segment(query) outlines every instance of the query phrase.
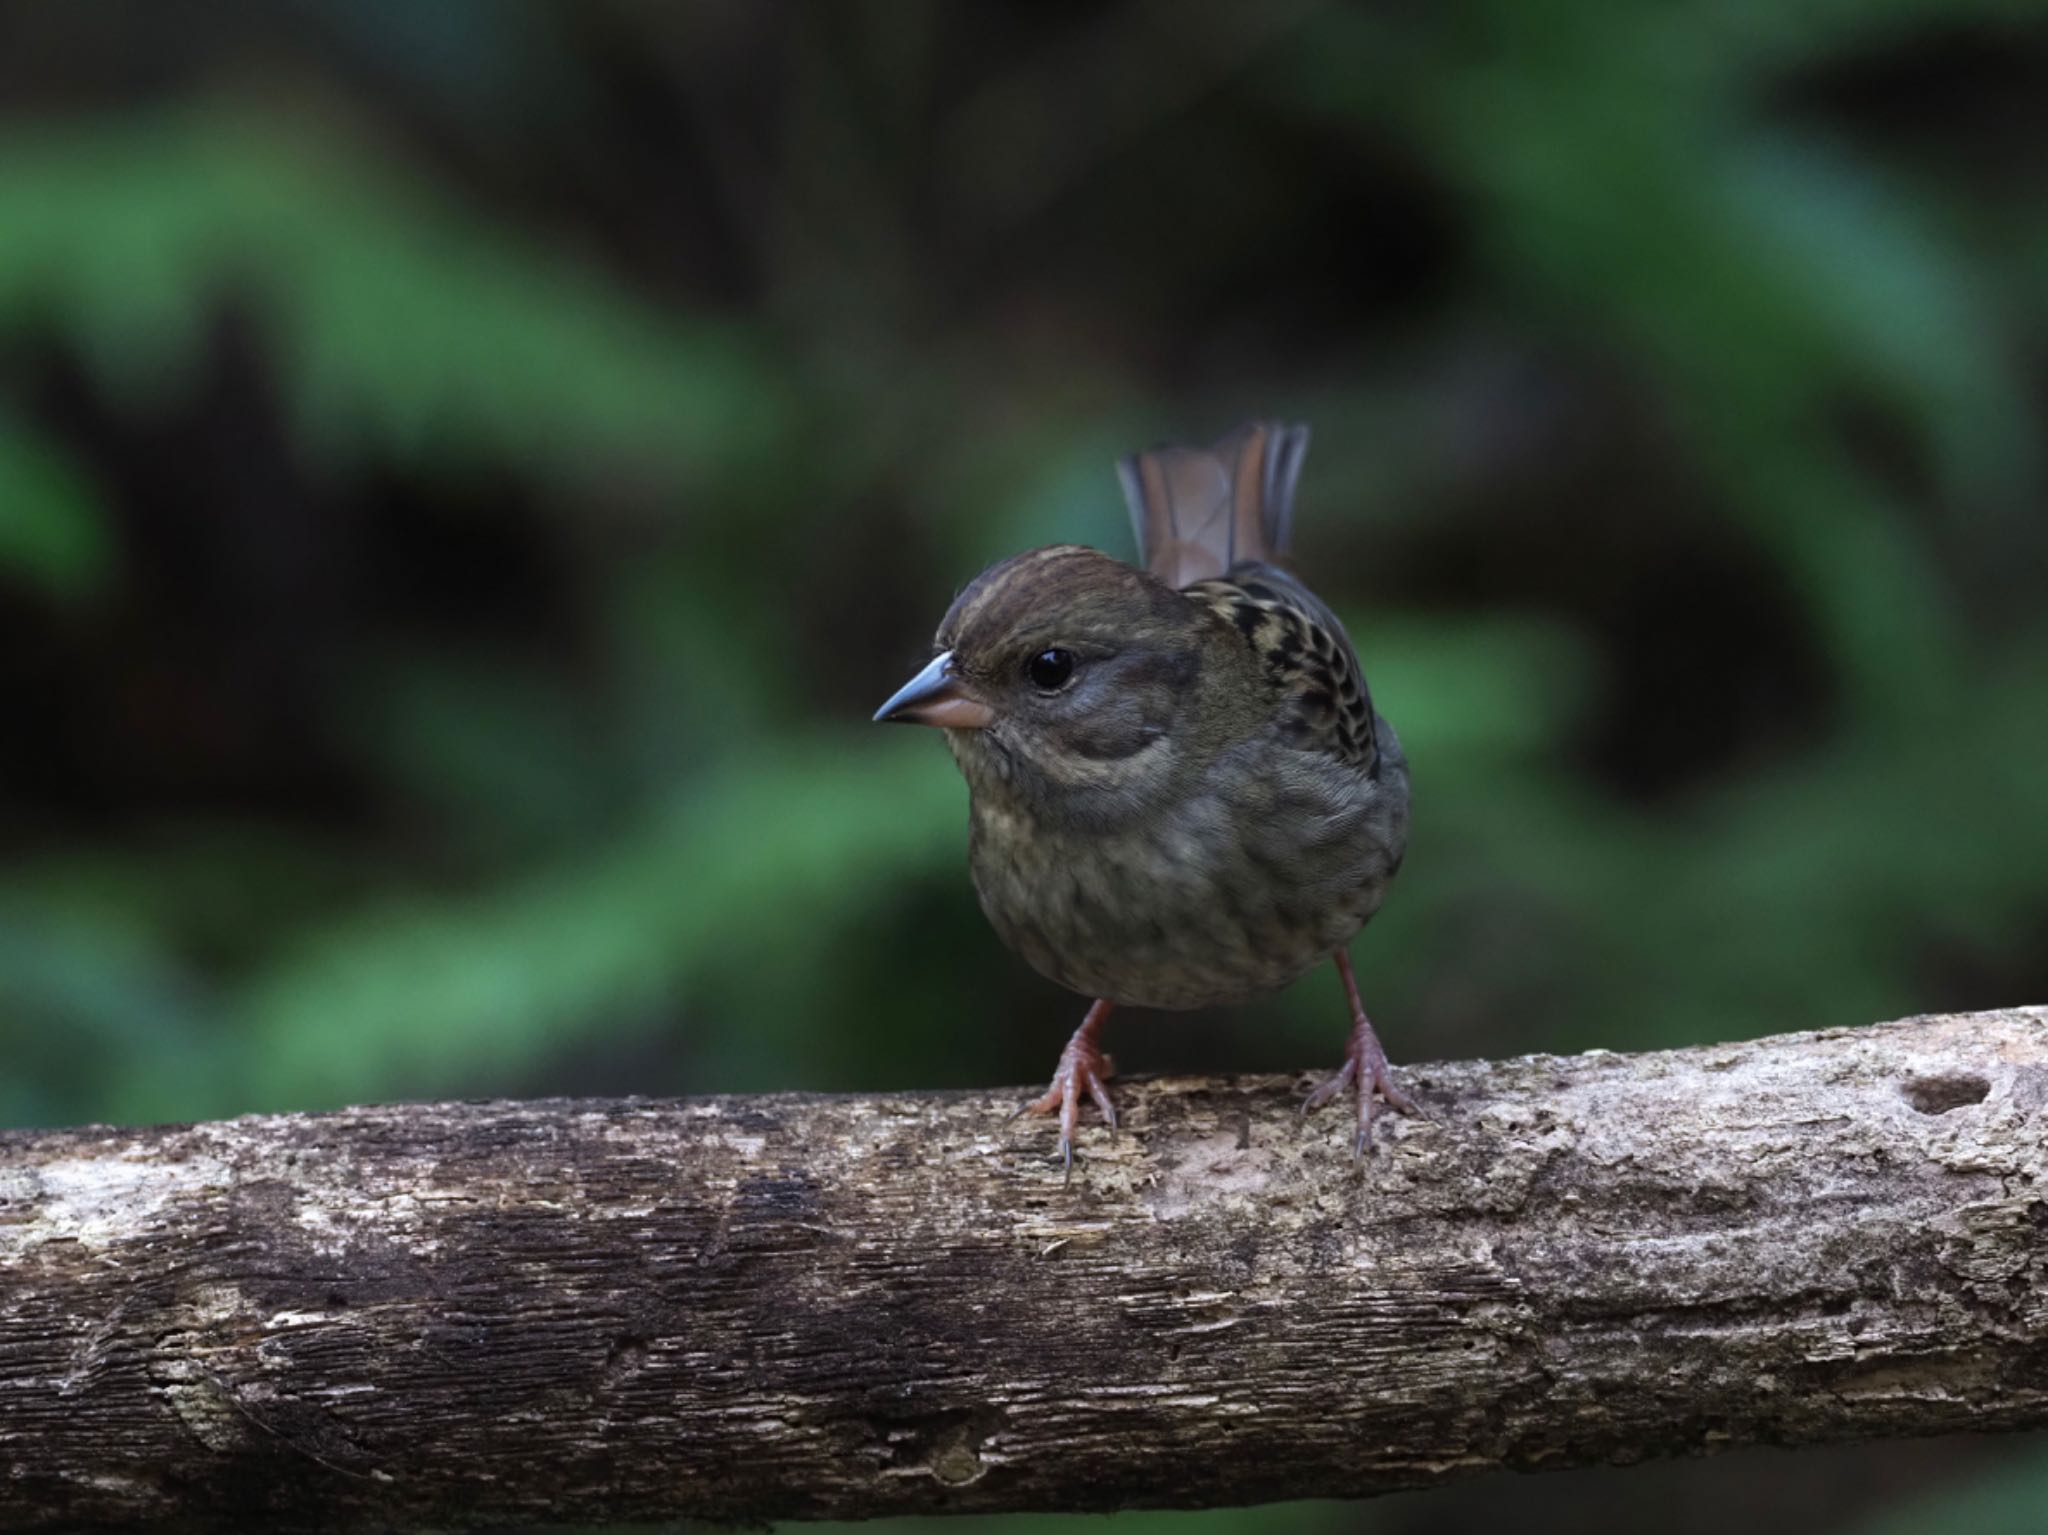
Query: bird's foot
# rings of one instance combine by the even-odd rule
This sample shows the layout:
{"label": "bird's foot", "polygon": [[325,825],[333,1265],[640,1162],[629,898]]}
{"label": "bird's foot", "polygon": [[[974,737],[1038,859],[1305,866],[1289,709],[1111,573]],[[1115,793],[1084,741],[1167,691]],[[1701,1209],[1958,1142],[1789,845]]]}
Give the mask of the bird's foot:
{"label": "bird's foot", "polygon": [[1393,1082],[1388,1059],[1358,996],[1355,980],[1347,957],[1340,951],[1336,957],[1355,1019],[1344,1066],[1309,1093],[1302,1106],[1304,1115],[1325,1105],[1349,1088],[1356,1092],[1358,1125],[1353,1142],[1353,1159],[1358,1160],[1373,1143],[1373,1131],[1380,1101],[1402,1115],[1421,1116],[1420,1107]]}
{"label": "bird's foot", "polygon": [[1117,1115],[1105,1083],[1114,1075],[1114,1061],[1101,1049],[1094,1036],[1111,1009],[1109,1002],[1096,1002],[1064,1049],[1048,1089],[1042,1096],[1023,1105],[1018,1114],[1044,1115],[1058,1111],[1060,1132],[1059,1148],[1068,1181],[1071,1177],[1073,1139],[1078,1123],[1081,1093],[1086,1092],[1112,1132],[1117,1128]]}

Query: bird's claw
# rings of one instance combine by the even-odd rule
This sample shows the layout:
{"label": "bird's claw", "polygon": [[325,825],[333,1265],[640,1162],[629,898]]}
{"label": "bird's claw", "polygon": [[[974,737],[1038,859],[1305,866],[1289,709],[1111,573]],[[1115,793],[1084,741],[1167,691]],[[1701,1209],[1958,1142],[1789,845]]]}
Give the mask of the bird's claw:
{"label": "bird's claw", "polygon": [[1020,1107],[1013,1116],[1059,1113],[1059,1151],[1067,1182],[1071,1180],[1074,1135],[1078,1125],[1081,1093],[1085,1090],[1113,1134],[1119,1122],[1105,1083],[1114,1075],[1114,1061],[1095,1044],[1085,1024],[1066,1045],[1046,1093]]}
{"label": "bird's claw", "polygon": [[1387,1058],[1367,1017],[1359,1010],[1345,1062],[1339,1070],[1316,1087],[1303,1101],[1302,1111],[1305,1115],[1325,1105],[1351,1087],[1356,1091],[1358,1124],[1352,1143],[1353,1161],[1360,1160],[1373,1144],[1373,1131],[1381,1100],[1390,1109],[1407,1116],[1422,1117],[1420,1107],[1393,1082]]}

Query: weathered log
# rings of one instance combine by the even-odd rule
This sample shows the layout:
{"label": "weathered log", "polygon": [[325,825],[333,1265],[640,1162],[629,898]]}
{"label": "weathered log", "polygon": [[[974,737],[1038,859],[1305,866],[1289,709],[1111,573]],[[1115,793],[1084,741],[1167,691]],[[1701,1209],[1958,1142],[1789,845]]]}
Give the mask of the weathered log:
{"label": "weathered log", "polygon": [[693,1517],[729,1521],[940,1511],[1196,1506],[1382,1492],[1487,1470],[1626,1461],[1760,1441],[1784,1444],[2048,1424],[2048,1008],[1924,1019],[1694,1050],[1416,1066],[1401,1074],[1430,1117],[1385,1126],[1379,1153],[1354,1165],[1343,1112],[1299,1119],[1301,1081],[1160,1079],[1122,1084],[1123,1134],[1087,1128],[1073,1185],[1064,1187],[1044,1122],[1007,1120],[1017,1093],[441,1104],[165,1128],[10,1133],[0,1138],[0,1531],[93,1527],[325,1529]]}

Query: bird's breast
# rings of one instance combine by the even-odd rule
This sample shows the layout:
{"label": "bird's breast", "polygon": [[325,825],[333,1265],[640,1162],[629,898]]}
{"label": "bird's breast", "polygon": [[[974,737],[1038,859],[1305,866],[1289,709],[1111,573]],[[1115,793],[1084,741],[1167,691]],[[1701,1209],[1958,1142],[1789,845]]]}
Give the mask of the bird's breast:
{"label": "bird's breast", "polygon": [[1162,809],[1105,829],[1062,824],[997,795],[974,794],[970,862],[983,909],[1001,937],[1040,972],[1077,992],[1130,1005],[1177,1009],[1234,1003],[1284,987],[1349,940],[1376,910],[1400,858],[1406,825],[1406,775],[1382,785],[1295,754],[1278,761],[1263,753],[1243,764],[1224,763],[1193,792]]}

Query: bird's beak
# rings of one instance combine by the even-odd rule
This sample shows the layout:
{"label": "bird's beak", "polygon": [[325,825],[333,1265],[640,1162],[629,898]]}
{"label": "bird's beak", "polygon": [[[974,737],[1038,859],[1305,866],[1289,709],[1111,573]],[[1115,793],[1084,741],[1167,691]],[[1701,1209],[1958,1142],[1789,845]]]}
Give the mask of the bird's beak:
{"label": "bird's beak", "polygon": [[941,653],[891,697],[874,715],[874,720],[924,724],[953,729],[982,729],[993,723],[994,711],[971,692],[955,671],[951,652]]}

